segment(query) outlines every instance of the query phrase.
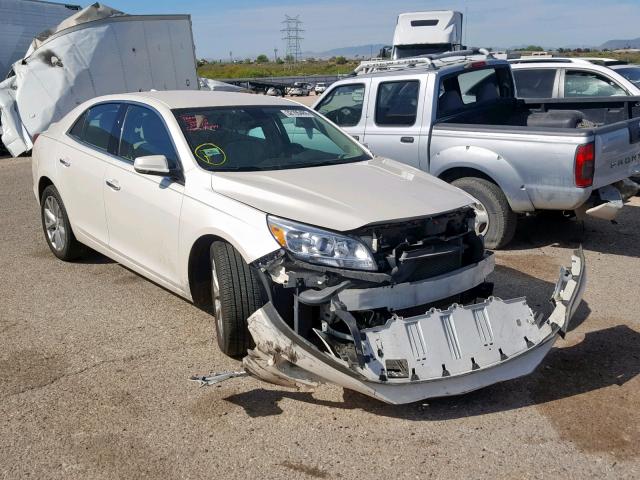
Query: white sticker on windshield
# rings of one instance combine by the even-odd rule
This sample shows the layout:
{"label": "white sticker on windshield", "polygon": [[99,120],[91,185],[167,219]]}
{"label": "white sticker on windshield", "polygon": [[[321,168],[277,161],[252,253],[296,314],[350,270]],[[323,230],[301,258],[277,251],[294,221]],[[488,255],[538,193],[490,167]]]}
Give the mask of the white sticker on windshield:
{"label": "white sticker on windshield", "polygon": [[313,117],[313,115],[310,111],[302,109],[294,109],[290,110],[281,110],[282,113],[286,116],[291,118],[306,117]]}

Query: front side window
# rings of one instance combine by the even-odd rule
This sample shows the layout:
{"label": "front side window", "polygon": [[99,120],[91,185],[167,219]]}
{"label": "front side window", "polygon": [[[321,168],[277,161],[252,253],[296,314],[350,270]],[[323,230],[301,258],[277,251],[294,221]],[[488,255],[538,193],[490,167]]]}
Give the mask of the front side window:
{"label": "front side window", "polygon": [[310,167],[362,161],[371,157],[345,134],[318,115],[301,106],[275,106],[207,107],[203,108],[174,110],[174,114],[197,161],[203,168],[213,171],[261,171]]}
{"label": "front side window", "polygon": [[84,122],[84,126],[81,133],[75,129],[78,124],[74,125],[71,134],[78,133],[80,140],[101,150],[107,151],[110,143],[114,138],[113,133],[115,124],[120,106],[120,104],[112,103],[94,105],[86,113],[86,118]]}
{"label": "front side window", "polygon": [[419,90],[419,80],[409,80],[407,81],[397,81],[381,83],[378,87],[376,102],[375,119],[375,124],[383,126],[409,126],[414,124],[416,120]]}
{"label": "front side window", "polygon": [[567,70],[565,74],[564,89],[564,97],[589,97],[612,96],[623,96],[627,95],[624,89],[608,78],[599,74],[591,72],[571,70]]}
{"label": "front side window", "polygon": [[164,124],[158,115],[150,109],[136,105],[129,105],[125,114],[121,137],[119,142],[118,155],[126,159],[132,161],[141,156],[158,155],[163,155],[168,159],[169,168],[177,168],[177,156],[169,135]]}
{"label": "front side window", "polygon": [[554,85],[556,74],[556,69],[532,69],[528,70],[522,69],[518,69],[513,71],[514,78],[516,86],[517,94],[519,98],[552,98]]}
{"label": "front side window", "polygon": [[[324,98],[322,102],[315,110],[324,115],[338,125],[343,127],[356,126],[360,121],[362,116],[365,88],[364,84],[350,84],[336,87]],[[317,84],[320,86],[325,84]]]}

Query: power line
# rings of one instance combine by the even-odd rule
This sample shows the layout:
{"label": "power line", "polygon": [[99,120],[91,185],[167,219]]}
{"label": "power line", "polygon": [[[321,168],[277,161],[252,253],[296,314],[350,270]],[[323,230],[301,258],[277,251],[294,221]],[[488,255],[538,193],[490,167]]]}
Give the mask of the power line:
{"label": "power line", "polygon": [[280,30],[284,34],[283,38],[286,46],[286,60],[291,63],[296,63],[299,61],[301,54],[301,49],[300,42],[303,38],[300,34],[305,31],[301,28],[303,23],[299,18],[299,15],[293,17],[285,14],[285,20],[281,22],[284,27]]}

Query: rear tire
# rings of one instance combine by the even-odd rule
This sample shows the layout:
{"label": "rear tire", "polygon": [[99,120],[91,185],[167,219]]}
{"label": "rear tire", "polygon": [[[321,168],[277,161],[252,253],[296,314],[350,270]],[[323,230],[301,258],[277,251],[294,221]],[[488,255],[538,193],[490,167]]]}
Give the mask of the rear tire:
{"label": "rear tire", "polygon": [[73,233],[66,210],[59,193],[53,185],[49,185],[44,190],[41,197],[41,216],[43,231],[48,245],[53,254],[62,261],[71,261],[80,257],[84,252],[84,246],[78,242]]}
{"label": "rear tire", "polygon": [[475,197],[481,204],[488,219],[488,224],[483,232],[485,247],[492,249],[499,249],[504,247],[512,240],[516,230],[517,222],[517,215],[512,211],[504,194],[500,188],[494,183],[485,179],[472,177],[466,177],[452,181],[453,185],[465,191]]}
{"label": "rear tire", "polygon": [[221,351],[232,358],[237,358],[246,355],[248,349],[253,347],[253,341],[248,329],[247,318],[266,303],[267,299],[258,277],[232,245],[221,241],[214,241],[210,250],[212,273],[212,284],[211,289],[217,337],[217,342]]}

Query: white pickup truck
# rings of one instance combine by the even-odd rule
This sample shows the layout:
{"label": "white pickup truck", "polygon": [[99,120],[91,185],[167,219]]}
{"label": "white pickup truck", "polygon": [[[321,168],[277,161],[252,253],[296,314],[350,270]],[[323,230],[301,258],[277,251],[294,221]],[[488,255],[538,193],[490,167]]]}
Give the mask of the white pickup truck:
{"label": "white pickup truck", "polygon": [[518,214],[543,210],[575,211],[611,220],[638,187],[627,179],[640,171],[640,98],[633,97],[533,100],[516,99],[511,68],[507,62],[483,55],[474,50],[392,61],[364,62],[353,76],[334,83],[313,107],[347,131],[375,154],[404,162],[454,184],[472,194],[477,200],[477,231],[482,234],[488,247],[499,248],[509,243],[515,231]]}

